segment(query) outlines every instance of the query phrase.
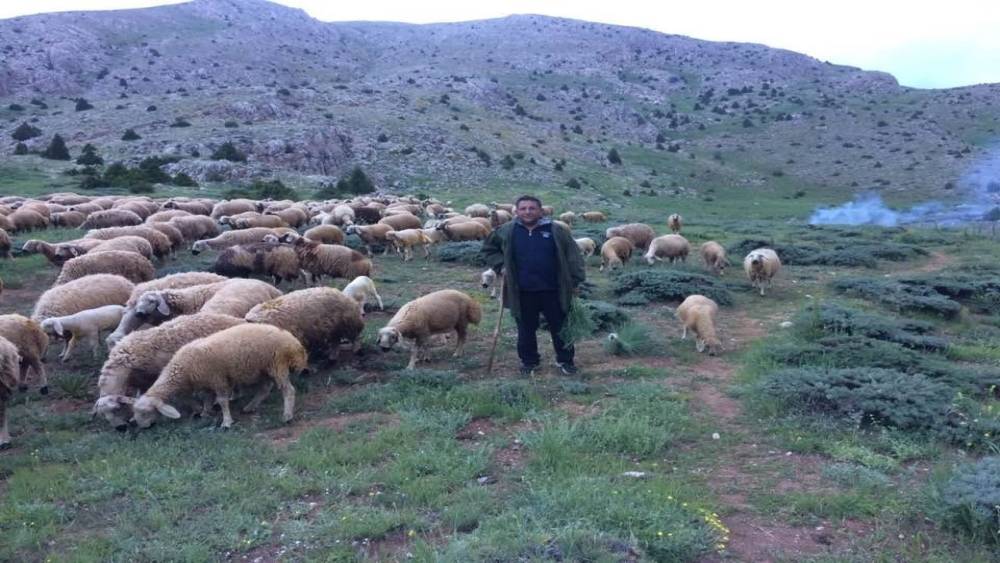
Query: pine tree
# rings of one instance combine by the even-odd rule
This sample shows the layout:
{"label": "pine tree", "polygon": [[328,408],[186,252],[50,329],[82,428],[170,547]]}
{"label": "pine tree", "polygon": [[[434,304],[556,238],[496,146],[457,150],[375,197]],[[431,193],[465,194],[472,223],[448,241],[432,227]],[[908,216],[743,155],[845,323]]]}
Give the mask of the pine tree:
{"label": "pine tree", "polygon": [[133,129],[129,128],[124,133],[121,139],[124,141],[128,141],[137,140],[141,138]]}
{"label": "pine tree", "polygon": [[41,130],[36,127],[30,125],[26,122],[22,122],[22,124],[16,128],[12,135],[13,138],[18,141],[24,141],[41,135]]}
{"label": "pine tree", "polygon": [[234,162],[242,162],[247,160],[246,155],[239,151],[232,142],[228,141],[221,145],[215,150],[211,156],[212,160],[226,160]]}
{"label": "pine tree", "polygon": [[75,110],[79,112],[79,111],[83,111],[93,109],[94,106],[87,101],[86,99],[82,98],[78,98],[76,101]]}
{"label": "pine tree", "polygon": [[356,166],[352,171],[348,180],[348,190],[353,194],[363,194],[370,193],[375,191],[375,186],[369,178],[364,172],[360,166]]}
{"label": "pine tree", "polygon": [[609,152],[607,156],[608,161],[612,164],[617,165],[623,164],[618,151],[613,147]]}
{"label": "pine tree", "polygon": [[58,134],[53,136],[53,137],[49,145],[40,155],[44,158],[58,160],[70,160],[71,158],[70,154],[62,137]]}
{"label": "pine tree", "polygon": [[81,156],[77,158],[76,163],[81,165],[92,166],[105,164],[102,158],[96,154],[97,150],[92,144],[88,143],[83,147]]}
{"label": "pine tree", "polygon": [[24,155],[28,154],[28,150],[26,145],[22,142],[18,142],[15,146],[13,154],[16,155]]}

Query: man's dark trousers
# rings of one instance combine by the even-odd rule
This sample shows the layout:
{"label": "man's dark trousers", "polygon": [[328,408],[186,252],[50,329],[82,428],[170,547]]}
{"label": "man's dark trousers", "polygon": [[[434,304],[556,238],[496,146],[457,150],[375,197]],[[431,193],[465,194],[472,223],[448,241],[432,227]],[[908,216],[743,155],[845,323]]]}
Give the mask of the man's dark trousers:
{"label": "man's dark trousers", "polygon": [[539,326],[539,313],[543,314],[547,321],[555,349],[557,362],[561,364],[572,364],[574,359],[574,349],[572,345],[567,346],[559,335],[565,320],[565,315],[561,309],[557,291],[521,291],[520,296],[520,304],[521,312],[518,324],[518,336],[517,349],[522,365],[529,366],[536,366],[540,364],[536,333]]}

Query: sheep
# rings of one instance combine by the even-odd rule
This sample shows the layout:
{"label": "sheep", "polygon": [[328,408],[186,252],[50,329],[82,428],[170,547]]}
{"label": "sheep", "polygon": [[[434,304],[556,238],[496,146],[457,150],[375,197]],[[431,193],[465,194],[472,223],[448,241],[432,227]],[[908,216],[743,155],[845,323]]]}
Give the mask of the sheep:
{"label": "sheep", "polygon": [[421,228],[422,226],[420,220],[417,216],[410,213],[402,213],[402,214],[387,216],[380,219],[378,223],[388,225],[394,230],[399,230],[417,228]]}
{"label": "sheep", "polygon": [[702,244],[700,248],[700,253],[704,262],[705,267],[717,275],[722,276],[726,268],[729,264],[725,249],[722,245],[715,241],[709,241]]}
{"label": "sheep", "polygon": [[600,250],[602,259],[600,270],[601,272],[606,268],[610,270],[617,267],[623,267],[629,260],[634,249],[634,245],[630,240],[623,237],[614,237],[605,241]]}
{"label": "sheep", "polygon": [[167,225],[173,226],[182,233],[185,241],[193,241],[218,236],[220,232],[218,225],[211,218],[199,215],[182,217],[176,217],[167,222]]}
{"label": "sheep", "polygon": [[49,221],[47,217],[31,209],[20,208],[15,211],[6,217],[12,227],[10,230],[15,232],[32,231],[38,229],[45,229],[48,225]]}
{"label": "sheep", "polygon": [[170,254],[172,248],[170,240],[167,236],[154,229],[144,225],[139,226],[119,227],[114,227],[91,230],[86,233],[85,238],[92,239],[107,240],[121,236],[138,236],[146,239],[152,245],[154,257],[162,258]]}
{"label": "sheep", "polygon": [[289,422],[294,416],[295,390],[289,379],[290,374],[307,370],[307,356],[305,348],[291,333],[273,326],[252,323],[232,327],[186,344],[178,350],[150,388],[132,404],[134,419],[139,428],[147,428],[155,421],[157,413],[170,418],[180,418],[180,413],[166,402],[173,396],[186,390],[205,390],[213,392],[222,410],[222,428],[230,428],[233,422],[229,404],[236,386],[260,385],[257,394],[244,408],[243,412],[253,412],[268,395],[276,382],[283,396],[283,422]]}
{"label": "sheep", "polygon": [[49,335],[67,339],[60,357],[62,362],[66,362],[78,342],[83,341],[91,345],[93,356],[97,358],[100,348],[99,335],[101,331],[109,331],[119,326],[125,306],[121,305],[107,305],[99,308],[82,311],[65,317],[53,317],[43,320],[40,327]]}
{"label": "sheep", "polygon": [[672,233],[676,234],[680,232],[682,228],[682,218],[680,214],[674,213],[669,216],[668,219],[667,224]]}
{"label": "sheep", "polygon": [[715,319],[719,306],[712,300],[702,295],[689,295],[675,311],[675,316],[681,321],[683,328],[682,339],[686,339],[687,332],[690,328],[694,333],[696,340],[696,348],[699,353],[707,351],[711,356],[721,349],[721,343],[716,334]]}
{"label": "sheep", "polygon": [[148,224],[163,222],[167,222],[177,217],[193,216],[189,212],[178,209],[168,209],[166,210],[157,212],[147,217],[144,222]]}
{"label": "sheep", "polygon": [[101,211],[105,208],[93,202],[88,202],[84,203],[71,205],[68,209],[69,212],[77,212],[83,214],[85,217],[95,212]]}
{"label": "sheep", "polygon": [[47,198],[49,202],[65,206],[71,206],[89,202],[91,198],[88,196],[81,195],[70,192],[58,193],[48,194]]}
{"label": "sheep", "polygon": [[82,277],[94,274],[116,274],[136,283],[148,281],[155,277],[155,269],[150,261],[141,255],[130,251],[109,250],[97,253],[92,252],[69,260],[64,264],[61,271],[54,284],[57,286]]}
{"label": "sheep", "polygon": [[367,255],[371,256],[373,253],[373,246],[377,244],[384,247],[383,255],[387,254],[390,246],[387,237],[388,233],[395,230],[391,225],[381,222],[376,224],[367,226],[351,225],[345,228],[345,234],[349,235],[353,234],[358,236],[364,244]]}
{"label": "sheep", "polygon": [[496,281],[498,277],[497,273],[492,268],[488,268],[480,274],[480,282],[483,289],[490,289],[490,298],[496,298],[497,294],[497,288]]}
{"label": "sheep", "polygon": [[571,226],[575,221],[577,217],[576,213],[569,211],[570,212],[565,212],[559,215],[558,218],[561,221]]}
{"label": "sheep", "polygon": [[0,450],[8,449],[11,444],[8,423],[7,403],[13,395],[15,389],[21,385],[18,367],[21,360],[16,347],[6,339],[0,336],[0,419],[2,419],[2,427],[0,427]]}
{"label": "sheep", "polygon": [[25,242],[22,248],[22,252],[29,254],[42,253],[51,264],[60,267],[68,260],[85,254],[90,250],[102,244],[107,241],[95,239],[80,239],[53,244],[36,239],[32,239]]}
{"label": "sheep", "polygon": [[17,314],[0,315],[0,338],[5,339],[15,345],[19,358],[19,374],[18,378],[22,390],[26,388],[29,369],[33,371],[38,380],[41,394],[48,394],[47,375],[42,363],[48,350],[49,338],[38,322]]}
{"label": "sheep", "polygon": [[199,312],[225,314],[239,318],[244,317],[249,310],[259,303],[281,296],[281,291],[264,282],[248,279],[237,279],[204,286],[195,286],[187,288],[147,292],[140,297],[135,306],[135,314],[143,318],[147,322],[159,324],[164,320],[177,316]]}
{"label": "sheep", "polygon": [[513,214],[515,210],[513,204],[500,203],[495,202],[491,202],[491,206],[497,209],[503,210]]}
{"label": "sheep", "polygon": [[[223,250],[218,256],[210,271],[229,277],[247,277],[253,274],[268,275],[272,277],[274,285],[279,285],[282,280],[293,282],[300,277],[300,261],[293,248],[273,242],[260,242],[249,244],[232,246]],[[265,237],[276,237],[272,234]]]}
{"label": "sheep", "polygon": [[353,299],[358,303],[362,318],[365,318],[365,308],[371,300],[377,302],[379,309],[384,311],[384,305],[382,300],[376,289],[375,285],[372,279],[367,276],[358,276],[346,285],[342,291],[344,294]]}
{"label": "sheep", "polygon": [[457,335],[457,344],[453,357],[459,357],[463,350],[467,334],[467,328],[470,323],[478,325],[482,317],[482,311],[479,303],[467,295],[457,290],[440,290],[411,301],[398,310],[386,326],[378,331],[378,344],[383,351],[387,351],[403,339],[411,346],[411,353],[407,369],[413,370],[419,357],[425,355],[425,350],[432,335],[455,331]]}
{"label": "sheep", "polygon": [[424,214],[428,217],[434,218],[439,216],[447,212],[449,209],[439,203],[427,203],[424,208]]}
{"label": "sheep", "polygon": [[281,217],[274,215],[259,215],[251,217],[244,217],[233,220],[229,223],[233,229],[241,229],[258,228],[262,227],[267,228],[271,228],[290,227]]}
{"label": "sheep", "polygon": [[345,237],[345,233],[338,227],[334,225],[319,225],[304,231],[303,236],[311,240],[325,244],[343,244]]}
{"label": "sheep", "polygon": [[295,233],[290,229],[273,229],[260,227],[234,231],[227,231],[213,238],[195,241],[192,246],[191,251],[196,255],[203,251],[210,249],[215,250],[223,250],[229,247],[244,244],[256,243],[262,241],[264,237],[269,234],[274,234],[279,235],[290,232]]}
{"label": "sheep", "polygon": [[426,237],[430,240],[432,245],[438,244],[447,241],[447,238],[443,232],[438,230],[435,228],[423,228],[421,230]]}
{"label": "sheep", "polygon": [[144,222],[146,218],[159,210],[159,204],[151,201],[143,200],[129,200],[122,203],[116,202],[112,209],[117,210],[129,211],[139,216]]}
{"label": "sheep", "polygon": [[13,223],[7,217],[7,216],[0,213],[0,228],[9,233],[15,232],[15,227]]}
{"label": "sheep", "polygon": [[91,414],[103,416],[115,429],[125,430],[130,413],[127,399],[137,393],[146,392],[179,348],[192,341],[246,322],[242,319],[220,314],[196,313],[191,315],[182,316],[149,329],[128,334],[112,349],[101,369],[98,381],[99,396]]}
{"label": "sheep", "polygon": [[769,248],[759,248],[750,252],[745,258],[743,263],[745,272],[749,280],[754,288],[759,288],[761,297],[765,295],[765,287],[771,287],[773,284],[773,277],[781,270],[781,262],[775,251]]}
{"label": "sheep", "polygon": [[580,217],[585,221],[591,223],[601,223],[607,221],[607,216],[605,213],[598,211],[588,211],[580,214]]}
{"label": "sheep", "polygon": [[609,228],[605,232],[607,239],[618,236],[626,238],[630,240],[636,248],[647,248],[652,240],[656,237],[656,232],[649,225],[641,223],[633,223]]}
{"label": "sheep", "polygon": [[7,259],[13,258],[11,251],[12,245],[12,241],[10,237],[6,231],[0,228],[0,256]]}
{"label": "sheep", "polygon": [[668,259],[671,264],[677,261],[685,262],[687,257],[690,252],[690,244],[683,236],[674,234],[659,236],[649,243],[649,246],[644,256],[648,264],[653,265],[656,261]]}
{"label": "sheep", "polygon": [[126,303],[121,322],[115,330],[107,337],[106,342],[109,348],[113,348],[121,339],[144,324],[144,319],[135,313],[135,305],[144,292],[168,289],[177,289],[199,285],[205,285],[228,281],[224,276],[206,272],[183,272],[173,274],[135,285]]}
{"label": "sheep", "polygon": [[126,335],[146,324],[155,326],[174,317],[192,314],[200,311],[207,301],[224,288],[231,280],[226,281],[185,287],[148,291],[142,294],[123,316],[123,320],[116,332],[121,329],[123,324],[132,327],[125,331]]}
{"label": "sheep", "polygon": [[78,312],[107,305],[125,305],[135,285],[124,277],[111,274],[93,274],[53,287],[41,295],[36,303],[31,316],[33,320],[40,322],[47,318],[65,316]]}
{"label": "sheep", "polygon": [[494,229],[512,220],[513,216],[508,212],[501,210],[493,210],[489,212],[490,227]]}
{"label": "sheep", "polygon": [[357,301],[332,287],[319,287],[295,291],[256,305],[244,317],[248,322],[269,324],[290,332],[310,351],[317,354],[326,354],[332,362],[337,359],[339,344],[343,341],[349,343],[354,351],[360,348],[360,336],[365,324]]}
{"label": "sheep", "polygon": [[82,229],[95,229],[113,227],[135,226],[143,223],[143,218],[134,212],[126,209],[118,208],[114,208],[110,210],[96,212],[89,215],[81,226]]}
{"label": "sheep", "polygon": [[183,211],[193,215],[209,216],[213,212],[213,207],[205,202],[201,201],[191,201],[169,200],[163,204],[163,209],[172,210]]}
{"label": "sheep", "polygon": [[264,216],[277,216],[289,226],[297,228],[307,223],[309,218],[307,213],[302,209],[298,207],[290,207],[288,208],[276,211],[270,210],[265,212]]}
{"label": "sheep", "polygon": [[56,227],[79,228],[85,221],[87,217],[83,214],[77,211],[67,211],[63,212],[53,213],[50,218],[50,224]]}
{"label": "sheep", "polygon": [[372,224],[377,223],[382,217],[382,209],[376,206],[370,205],[365,205],[363,206],[353,206],[355,223]]}
{"label": "sheep", "polygon": [[478,204],[472,204],[465,208],[464,214],[470,217],[483,217],[488,218],[490,214],[490,208],[486,205],[476,203]]}
{"label": "sheep", "polygon": [[146,239],[140,237],[128,235],[101,242],[89,250],[88,254],[93,254],[112,251],[120,251],[133,252],[142,256],[148,260],[153,257],[153,252],[152,247]]}
{"label": "sheep", "polygon": [[298,255],[302,269],[311,274],[313,283],[318,282],[324,274],[335,278],[342,277],[351,280],[360,275],[370,275],[372,271],[372,262],[360,253],[345,246],[320,244],[294,234],[286,234],[281,237],[282,242],[291,244]]}
{"label": "sheep", "polygon": [[342,226],[348,226],[354,224],[356,215],[354,209],[350,206],[345,204],[341,204],[334,207],[327,220],[325,220],[325,224],[330,224]]}
{"label": "sheep", "polygon": [[429,245],[434,243],[425,235],[421,229],[406,229],[398,231],[391,231],[386,234],[387,241],[395,246],[397,254],[402,249],[404,261],[409,261],[412,257],[412,248],[419,245],[424,251],[425,259],[430,257]]}
{"label": "sheep", "polygon": [[490,233],[490,229],[480,223],[472,221],[453,224],[441,224],[436,228],[443,232],[449,241],[459,241],[482,240],[486,238]]}
{"label": "sheep", "polygon": [[596,242],[592,238],[586,237],[575,239],[575,241],[582,255],[586,258],[593,256],[596,251]]}
{"label": "sheep", "polygon": [[257,204],[251,200],[241,199],[236,200],[222,201],[215,204],[212,209],[210,216],[212,219],[217,220],[224,216],[230,216],[249,211],[257,212]]}
{"label": "sheep", "polygon": [[43,202],[35,200],[28,200],[23,202],[20,205],[17,210],[33,211],[44,217],[47,221],[50,217],[51,213],[48,206]]}
{"label": "sheep", "polygon": [[171,247],[170,257],[175,257],[177,249],[181,248],[186,240],[182,232],[172,224],[165,222],[156,222],[152,223],[146,223],[149,227],[165,235],[169,240]]}

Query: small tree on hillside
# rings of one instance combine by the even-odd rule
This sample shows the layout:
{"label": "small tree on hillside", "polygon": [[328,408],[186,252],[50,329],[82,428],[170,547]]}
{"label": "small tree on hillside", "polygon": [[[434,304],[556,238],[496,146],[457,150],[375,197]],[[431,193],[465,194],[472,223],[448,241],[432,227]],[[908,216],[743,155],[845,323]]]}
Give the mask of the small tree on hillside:
{"label": "small tree on hillside", "polygon": [[40,154],[44,158],[56,160],[70,160],[71,157],[64,140],[59,134],[55,134],[47,148]]}
{"label": "small tree on hillside", "polygon": [[346,183],[346,191],[353,194],[367,194],[375,191],[375,187],[373,183],[360,166],[356,166],[352,171]]}
{"label": "small tree on hillside", "polygon": [[22,122],[22,124],[17,127],[12,134],[13,138],[18,141],[24,141],[41,135],[41,131],[39,128],[32,126],[26,122]]}
{"label": "small tree on hillside", "polygon": [[28,150],[26,145],[22,142],[18,142],[15,146],[13,153],[15,155],[24,155],[28,154]]}
{"label": "small tree on hillside", "polygon": [[103,158],[97,155],[97,149],[92,144],[88,143],[83,147],[81,156],[77,158],[76,163],[82,165],[88,166],[103,165],[104,163]]}
{"label": "small tree on hillside", "polygon": [[618,152],[614,147],[608,153],[607,158],[610,163],[616,165],[621,165],[622,161],[620,156]]}
{"label": "small tree on hillside", "polygon": [[247,159],[246,155],[239,151],[232,142],[228,141],[218,147],[210,157],[214,160],[226,160],[234,162],[243,162]]}
{"label": "small tree on hillside", "polygon": [[124,141],[128,141],[137,140],[141,138],[132,128],[126,129],[126,130],[121,138]]}
{"label": "small tree on hillside", "polygon": [[93,108],[94,106],[87,101],[87,100],[83,98],[79,98],[76,100],[75,109],[77,111],[85,111]]}

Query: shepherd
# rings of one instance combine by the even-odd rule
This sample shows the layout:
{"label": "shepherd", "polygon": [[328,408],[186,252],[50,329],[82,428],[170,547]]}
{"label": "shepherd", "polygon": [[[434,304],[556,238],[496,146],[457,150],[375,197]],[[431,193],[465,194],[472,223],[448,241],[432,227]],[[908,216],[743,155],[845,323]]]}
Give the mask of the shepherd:
{"label": "shepherd", "polygon": [[543,215],[541,199],[524,194],[515,201],[515,219],[492,232],[482,245],[481,253],[488,266],[503,277],[503,301],[510,310],[518,328],[517,352],[521,362],[520,372],[522,376],[531,376],[540,364],[536,333],[539,326],[539,314],[544,315],[550,331],[556,356],[556,365],[564,375],[575,375],[578,370],[574,363],[575,350],[572,344],[565,342],[560,334],[573,298],[586,277],[583,257],[570,232]]}

